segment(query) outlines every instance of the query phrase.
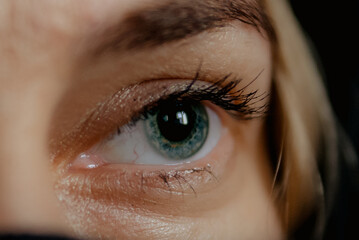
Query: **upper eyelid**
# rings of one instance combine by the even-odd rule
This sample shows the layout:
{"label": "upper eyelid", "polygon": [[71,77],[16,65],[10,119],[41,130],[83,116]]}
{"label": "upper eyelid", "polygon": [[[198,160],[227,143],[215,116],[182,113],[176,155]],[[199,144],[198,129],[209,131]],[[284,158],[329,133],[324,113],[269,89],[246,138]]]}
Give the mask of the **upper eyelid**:
{"label": "upper eyelid", "polygon": [[[227,105],[228,108],[221,106],[226,110],[234,117],[241,119],[252,118],[253,113],[257,113],[256,117],[264,115],[267,103],[265,103],[257,109],[249,105],[256,100],[264,100],[265,98],[258,99],[262,95],[257,95],[258,90],[246,93],[246,88],[259,77],[263,70],[253,79],[248,84],[237,89],[230,86],[239,86],[242,81],[232,77],[228,74],[218,80],[200,78],[199,69],[193,79],[161,80],[152,80],[144,82],[124,88],[119,91],[100,104],[88,114],[85,119],[58,140],[61,142],[61,149],[52,153],[52,159],[55,160],[65,154],[67,159],[73,158],[81,151],[92,146],[118,128],[134,120],[134,116],[139,116],[145,109],[161,99],[165,99],[169,97],[180,96],[190,98],[197,101],[204,100],[208,100],[216,104],[215,98],[218,106],[221,99],[211,97],[207,99],[203,97],[203,92],[201,98],[201,91],[206,91],[207,94],[212,94],[212,91],[218,91],[230,98],[230,91],[237,95],[237,103]],[[243,104],[241,109],[233,109],[239,104]],[[224,103],[230,103],[231,99],[228,98]],[[242,111],[244,105],[249,108],[244,111]],[[226,89],[227,85],[227,91],[221,91],[221,89]],[[90,138],[86,135],[92,135]]]}
{"label": "upper eyelid", "polygon": [[[178,100],[205,101],[210,101],[228,111],[233,111],[237,112],[230,114],[238,119],[249,119],[257,117],[260,117],[266,113],[267,109],[267,103],[264,104],[257,107],[251,107],[251,105],[260,102],[269,97],[269,94],[265,93],[257,94],[258,90],[253,91],[248,93],[244,93],[246,88],[250,85],[260,76],[263,71],[263,69],[252,81],[240,89],[236,89],[237,86],[242,80],[233,80],[223,85],[226,80],[230,78],[231,74],[226,75],[225,77],[202,89],[198,90],[199,89],[192,90],[191,88],[196,81],[200,81],[198,78],[191,81],[186,89],[182,91],[175,92],[160,99],[151,105],[145,106],[143,110],[135,115],[133,122],[142,117],[146,118],[147,113],[148,113],[163,101],[166,101],[170,99]],[[239,101],[236,103],[233,101]]]}
{"label": "upper eyelid", "polygon": [[[157,100],[145,106],[138,112],[133,114],[133,116],[129,122],[130,125],[141,119],[146,119],[148,114],[160,104],[165,101],[172,100],[210,101],[220,107],[229,112],[231,116],[237,119],[246,120],[261,117],[265,115],[267,111],[268,104],[266,103],[256,107],[250,106],[267,99],[270,95],[265,92],[258,95],[258,90],[252,91],[246,94],[245,91],[252,83],[256,81],[263,72],[264,69],[259,72],[254,79],[244,86],[236,90],[242,79],[229,80],[232,74],[231,73],[226,75],[220,79],[200,89],[192,89],[192,87],[197,82],[207,82],[200,79],[200,75],[201,63],[195,76],[183,90],[179,90],[167,95],[164,95]],[[238,101],[237,104],[233,102]],[[118,126],[118,129],[122,126]]]}

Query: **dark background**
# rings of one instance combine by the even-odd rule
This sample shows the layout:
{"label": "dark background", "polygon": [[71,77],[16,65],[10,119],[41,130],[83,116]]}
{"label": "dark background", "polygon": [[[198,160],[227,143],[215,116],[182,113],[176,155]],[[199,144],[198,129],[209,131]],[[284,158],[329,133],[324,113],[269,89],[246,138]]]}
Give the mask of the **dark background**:
{"label": "dark background", "polygon": [[[331,103],[338,120],[351,140],[354,147],[357,153],[359,152],[359,35],[359,0],[344,0],[338,1],[326,0],[290,0],[295,14],[314,46],[325,81]],[[350,169],[345,163],[343,159],[342,160],[339,171],[341,172],[340,185],[335,206],[330,218],[324,239],[359,239],[359,180],[358,175],[359,169]]]}
{"label": "dark background", "polygon": [[324,0],[290,0],[295,14],[302,25],[309,38],[312,42],[317,52],[324,75],[330,99],[338,119],[349,135],[352,139],[353,143],[357,150],[359,149],[359,120],[358,116],[359,106],[359,10],[359,0],[342,0],[338,1]]}

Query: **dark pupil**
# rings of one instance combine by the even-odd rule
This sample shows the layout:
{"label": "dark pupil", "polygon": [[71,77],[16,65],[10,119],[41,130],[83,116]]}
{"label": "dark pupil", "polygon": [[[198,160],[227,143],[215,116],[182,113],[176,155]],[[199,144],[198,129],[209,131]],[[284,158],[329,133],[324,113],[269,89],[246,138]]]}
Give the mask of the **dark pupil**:
{"label": "dark pupil", "polygon": [[159,112],[157,116],[157,123],[160,131],[163,136],[168,140],[174,142],[179,142],[184,140],[191,136],[196,118],[196,114],[195,113],[189,104],[175,104],[175,105],[163,107]]}

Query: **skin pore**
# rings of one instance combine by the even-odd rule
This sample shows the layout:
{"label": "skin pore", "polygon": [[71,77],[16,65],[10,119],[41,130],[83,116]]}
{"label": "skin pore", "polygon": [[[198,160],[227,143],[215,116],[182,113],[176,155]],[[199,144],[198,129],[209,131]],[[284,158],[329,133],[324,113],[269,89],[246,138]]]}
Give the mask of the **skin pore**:
{"label": "skin pore", "polygon": [[[177,91],[197,79],[195,84],[210,86],[228,76],[221,86],[239,80],[230,94],[241,91],[242,95],[257,92],[250,107],[260,107],[268,103],[271,83],[272,71],[272,58],[270,36],[262,20],[254,20],[242,13],[238,19],[231,13],[213,15],[215,19],[198,19],[202,27],[183,25],[183,21],[168,18],[168,26],[152,18],[162,13],[175,17],[167,9],[173,7],[173,13],[181,12],[189,6],[175,8],[169,1],[138,0],[104,1],[8,1],[0,2],[0,51],[1,55],[0,74],[0,151],[0,231],[60,232],[75,236],[111,239],[281,239],[284,235],[271,193],[273,174],[270,167],[266,141],[265,116],[248,120],[231,116],[230,112],[208,100],[202,102],[220,118],[218,143],[204,156],[193,161],[174,165],[110,164],[106,162],[94,168],[85,168],[97,161],[101,152],[88,151],[96,144],[104,144],[117,128],[126,125],[139,110],[169,94],[170,90]],[[133,30],[133,22],[141,24],[145,18],[163,31],[149,33]],[[76,165],[78,157],[85,152],[89,156],[84,163]],[[197,1],[216,7],[217,1]],[[200,11],[194,5],[192,11]]]}

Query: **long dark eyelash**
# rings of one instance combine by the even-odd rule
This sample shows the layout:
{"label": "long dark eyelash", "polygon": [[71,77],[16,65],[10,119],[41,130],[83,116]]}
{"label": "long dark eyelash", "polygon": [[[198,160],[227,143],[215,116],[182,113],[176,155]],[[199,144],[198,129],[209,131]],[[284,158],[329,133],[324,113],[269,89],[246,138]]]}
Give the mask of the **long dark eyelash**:
{"label": "long dark eyelash", "polygon": [[[129,124],[132,125],[140,119],[144,120],[147,119],[148,115],[153,113],[156,107],[167,101],[192,101],[194,102],[209,101],[225,110],[233,117],[237,119],[245,120],[262,117],[267,113],[268,107],[267,101],[264,100],[269,97],[269,94],[265,92],[259,94],[259,90],[252,91],[246,94],[245,91],[251,84],[257,80],[264,70],[262,70],[255,78],[242,88],[235,90],[242,80],[243,79],[238,79],[230,80],[232,74],[229,74],[220,79],[209,86],[199,89],[194,87],[196,82],[200,80],[198,71],[193,79],[184,90],[167,95],[156,102],[145,107],[143,109],[140,113],[135,116]],[[259,102],[264,101],[263,105]]]}
{"label": "long dark eyelash", "polygon": [[172,94],[171,98],[182,100],[187,98],[193,101],[209,101],[229,112],[234,117],[241,119],[250,119],[260,117],[267,113],[268,104],[266,103],[253,107],[270,96],[265,92],[258,94],[259,89],[245,94],[245,91],[251,84],[257,80],[264,70],[262,70],[255,78],[242,88],[234,90],[242,80],[242,79],[229,80],[232,74],[228,74],[218,81],[213,83],[211,86],[200,90],[193,90],[192,87],[198,79],[199,73],[197,73],[194,79],[184,91]]}

